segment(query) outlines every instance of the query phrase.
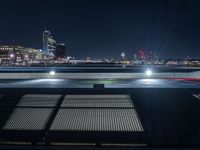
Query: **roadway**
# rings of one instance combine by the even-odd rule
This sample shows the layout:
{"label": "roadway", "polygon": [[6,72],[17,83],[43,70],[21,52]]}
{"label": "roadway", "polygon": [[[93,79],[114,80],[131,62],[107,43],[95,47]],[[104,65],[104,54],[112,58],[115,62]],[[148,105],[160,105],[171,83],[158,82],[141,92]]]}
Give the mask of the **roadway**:
{"label": "roadway", "polygon": [[200,80],[194,80],[174,79],[98,79],[69,79],[30,79],[26,80],[22,79],[1,79],[0,82],[0,88],[93,88],[94,83],[95,84],[104,84],[105,89],[106,88],[195,88],[200,88]]}

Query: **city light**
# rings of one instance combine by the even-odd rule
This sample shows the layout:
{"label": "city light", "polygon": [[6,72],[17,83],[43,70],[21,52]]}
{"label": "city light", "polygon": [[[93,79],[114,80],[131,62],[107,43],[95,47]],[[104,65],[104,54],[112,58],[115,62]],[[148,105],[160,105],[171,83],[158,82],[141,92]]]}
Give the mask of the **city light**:
{"label": "city light", "polygon": [[10,54],[10,57],[13,58],[14,58],[14,54]]}
{"label": "city light", "polygon": [[146,76],[149,77],[152,75],[152,71],[150,70],[146,70]]}
{"label": "city light", "polygon": [[51,76],[55,75],[55,71],[50,71],[50,75],[53,75]]}

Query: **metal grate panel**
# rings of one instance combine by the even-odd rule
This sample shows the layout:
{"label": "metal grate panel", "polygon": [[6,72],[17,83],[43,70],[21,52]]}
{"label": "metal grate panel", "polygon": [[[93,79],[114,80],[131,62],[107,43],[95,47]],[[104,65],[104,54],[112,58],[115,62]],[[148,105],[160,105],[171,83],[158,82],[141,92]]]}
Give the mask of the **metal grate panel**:
{"label": "metal grate panel", "polygon": [[144,131],[137,114],[135,110],[133,109],[86,109],[82,108],[84,109],[60,109],[57,114],[50,129],[51,130],[55,130],[62,131],[60,130],[69,131],[125,131],[140,132]]}
{"label": "metal grate panel", "polygon": [[21,99],[17,105],[18,106],[24,106],[29,107],[27,106],[31,107],[29,106],[34,107],[52,107],[56,106],[56,105],[58,101],[61,96],[62,95],[45,95],[34,94],[30,95],[24,95]]}
{"label": "metal grate panel", "polygon": [[66,95],[62,104],[61,107],[134,107],[130,97],[129,95]]}
{"label": "metal grate panel", "polygon": [[46,123],[49,118],[50,114],[52,111],[52,109],[30,108],[15,108],[13,111],[13,112],[10,117],[6,122],[2,129],[5,130],[40,130],[44,129],[44,127]]}

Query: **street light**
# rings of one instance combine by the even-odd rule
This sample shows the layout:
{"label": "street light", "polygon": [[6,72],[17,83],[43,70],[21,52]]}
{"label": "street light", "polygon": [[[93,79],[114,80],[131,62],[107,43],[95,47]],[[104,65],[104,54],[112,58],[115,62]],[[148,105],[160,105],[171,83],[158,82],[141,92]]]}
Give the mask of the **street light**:
{"label": "street light", "polygon": [[146,70],[146,76],[149,77],[152,75],[152,71],[150,70]]}
{"label": "street light", "polygon": [[55,75],[55,71],[50,71],[50,75],[54,76]]}
{"label": "street light", "polygon": [[10,58],[14,58],[14,54],[10,54]]}
{"label": "street light", "polygon": [[13,64],[14,64],[14,59],[15,55],[12,53],[11,52],[9,61],[10,65]]}

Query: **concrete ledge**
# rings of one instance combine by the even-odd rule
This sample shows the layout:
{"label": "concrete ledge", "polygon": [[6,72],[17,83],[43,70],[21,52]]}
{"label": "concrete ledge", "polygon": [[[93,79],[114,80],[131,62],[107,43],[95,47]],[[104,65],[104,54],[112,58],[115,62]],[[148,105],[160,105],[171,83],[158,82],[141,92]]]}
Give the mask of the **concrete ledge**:
{"label": "concrete ledge", "polygon": [[186,73],[175,73],[177,72],[171,73],[172,72],[166,73],[154,73],[150,76],[152,77],[147,77],[145,73],[56,73],[55,75],[51,75],[48,73],[0,73],[0,79],[127,79],[146,78],[196,78],[200,79],[200,71],[196,71],[198,72]]}

